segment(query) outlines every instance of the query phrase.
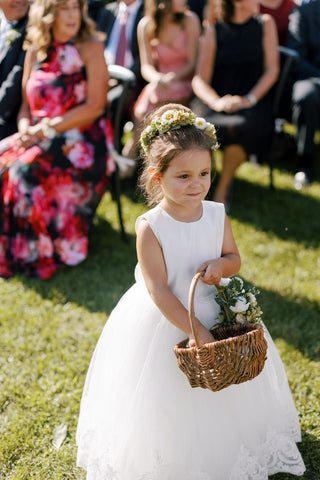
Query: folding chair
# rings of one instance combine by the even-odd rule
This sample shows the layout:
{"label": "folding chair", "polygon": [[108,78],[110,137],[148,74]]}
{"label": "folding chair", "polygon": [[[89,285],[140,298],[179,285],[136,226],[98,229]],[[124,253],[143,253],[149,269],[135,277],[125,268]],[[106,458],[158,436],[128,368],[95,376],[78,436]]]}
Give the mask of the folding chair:
{"label": "folding chair", "polygon": [[269,173],[270,177],[270,189],[274,189],[273,173],[274,163],[272,159],[272,150],[275,149],[277,136],[279,136],[282,132],[284,123],[286,123],[287,119],[282,117],[281,113],[281,102],[283,95],[285,84],[287,80],[288,75],[293,65],[299,58],[299,54],[295,50],[285,47],[279,46],[278,49],[280,54],[281,66],[280,73],[277,81],[274,88],[273,107],[274,114],[275,120],[275,134],[270,153],[268,156]]}
{"label": "folding chair", "polygon": [[120,183],[120,169],[126,167],[126,163],[130,164],[132,161],[121,156],[122,144],[123,124],[122,119],[127,96],[129,90],[134,84],[136,80],[134,73],[130,70],[124,67],[116,65],[109,65],[108,68],[110,79],[116,80],[116,86],[111,89],[108,94],[108,100],[109,104],[116,87],[120,93],[120,94],[112,105],[116,105],[115,110],[111,114],[114,131],[114,147],[116,151],[112,152],[116,165],[116,169],[110,179],[110,188],[112,199],[116,202],[117,207],[122,239],[126,242],[128,242],[128,238],[125,230],[122,213]]}

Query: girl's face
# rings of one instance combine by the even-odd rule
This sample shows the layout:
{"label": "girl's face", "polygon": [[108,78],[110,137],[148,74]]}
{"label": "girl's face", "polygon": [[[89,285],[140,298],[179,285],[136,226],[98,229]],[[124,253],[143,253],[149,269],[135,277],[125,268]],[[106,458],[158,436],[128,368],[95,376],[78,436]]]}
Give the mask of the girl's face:
{"label": "girl's face", "polygon": [[78,32],[80,28],[81,22],[81,14],[79,2],[78,0],[68,0],[59,7],[56,20],[55,20],[52,31],[54,39],[61,42],[66,42],[73,38]]}
{"label": "girl's face", "polygon": [[196,207],[206,196],[210,187],[211,181],[211,156],[208,151],[195,148],[182,152],[173,158],[164,174],[160,176],[159,180],[164,196],[164,201],[173,207],[180,208]]}

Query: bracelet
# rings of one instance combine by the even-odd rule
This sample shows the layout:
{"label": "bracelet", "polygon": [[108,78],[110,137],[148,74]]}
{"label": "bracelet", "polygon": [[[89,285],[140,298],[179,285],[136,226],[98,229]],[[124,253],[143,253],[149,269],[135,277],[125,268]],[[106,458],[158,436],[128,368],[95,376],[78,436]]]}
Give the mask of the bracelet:
{"label": "bracelet", "polygon": [[257,103],[257,99],[255,95],[251,93],[247,94],[246,96],[251,106],[253,106]]}
{"label": "bracelet", "polygon": [[42,132],[44,136],[50,139],[53,139],[56,135],[57,137],[58,132],[51,126],[51,122],[50,118],[46,117],[42,119],[40,123]]}

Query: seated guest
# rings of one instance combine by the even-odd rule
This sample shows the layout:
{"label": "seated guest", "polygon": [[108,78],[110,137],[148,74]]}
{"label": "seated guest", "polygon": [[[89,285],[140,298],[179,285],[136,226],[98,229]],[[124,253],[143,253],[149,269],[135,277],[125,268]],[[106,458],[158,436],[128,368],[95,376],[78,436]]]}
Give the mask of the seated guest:
{"label": "seated guest", "polygon": [[[117,0],[119,1],[108,3],[99,13],[96,27],[98,31],[102,32],[106,35],[105,46],[105,57],[107,65],[115,64],[123,66],[129,69],[135,74],[136,80],[135,84],[131,86],[126,99],[126,107],[123,116],[123,125],[128,121],[133,121],[133,105],[145,84],[145,82],[141,75],[141,70],[138,41],[137,36],[137,25],[143,16],[144,10],[144,5],[142,0]],[[120,87],[112,91],[111,96],[111,110],[115,112],[115,104],[122,91]]]}
{"label": "seated guest", "polygon": [[266,152],[271,142],[274,130],[274,123],[270,90],[277,78],[279,70],[278,45],[275,21],[268,15],[258,15],[258,3],[249,0],[223,0],[223,21],[207,27],[201,39],[196,74],[193,80],[193,87],[197,98],[193,102],[192,109],[200,116],[204,117],[216,125],[218,138],[223,152],[223,167],[218,184],[215,189],[214,200],[226,204],[229,187],[236,170],[250,154],[257,154]]}
{"label": "seated guest", "polygon": [[23,65],[25,54],[23,48],[29,5],[29,0],[20,0],[18,3],[11,0],[0,0],[0,99],[0,140],[12,134],[17,131],[17,116],[21,103],[21,88]]}
{"label": "seated guest", "polygon": [[88,0],[88,14],[91,19],[96,23],[99,22],[100,16],[105,7],[105,3],[104,0]]}
{"label": "seated guest", "polygon": [[206,27],[206,26],[215,24],[217,21],[221,21],[222,19],[222,0],[207,0],[206,4],[204,8],[203,17],[204,17],[203,22],[203,26]]}
{"label": "seated guest", "polygon": [[174,0],[164,0],[160,2],[153,0],[146,0],[145,15],[139,23],[138,28],[138,36],[142,75],[147,83],[138,98],[134,107],[135,127],[135,136],[132,141],[127,143],[123,151],[124,154],[131,158],[137,158],[136,148],[139,125],[143,118],[154,109],[168,102],[178,102],[187,106],[193,96],[192,85],[192,78],[195,67],[198,41],[200,34],[200,21],[195,13],[186,8],[186,1],[175,2]]}
{"label": "seated guest", "polygon": [[7,278],[17,272],[22,272],[42,278],[48,278],[62,265],[76,265],[86,259],[88,248],[88,234],[97,205],[107,186],[107,177],[114,169],[114,162],[108,155],[108,145],[111,133],[104,114],[108,80],[108,73],[103,53],[103,43],[95,39],[92,22],[86,15],[86,0],[34,0],[30,8],[30,21],[27,38],[31,45],[26,54],[23,77],[23,101],[18,117],[18,132],[0,142],[0,275]]}
{"label": "seated guest", "polygon": [[300,189],[305,186],[311,183],[313,178],[314,146],[314,136],[320,125],[320,0],[312,0],[303,3],[292,12],[289,19],[288,47],[297,51],[299,55],[299,61],[294,64],[290,76],[293,84],[292,91],[292,121],[296,127],[297,150],[299,161],[299,170],[295,176],[294,184],[296,189]]}
{"label": "seated guest", "polygon": [[206,0],[187,0],[187,4],[190,9],[198,15],[201,25],[204,17],[204,11],[206,4]]}
{"label": "seated guest", "polygon": [[164,0],[160,2],[153,0],[146,0],[145,16],[138,25],[138,36],[142,75],[148,83],[139,96],[134,109],[136,120],[141,121],[147,113],[165,103],[173,101],[187,105],[193,95],[191,82],[195,67],[198,41],[200,34],[200,22],[196,14],[186,9],[186,4],[184,0],[177,2],[173,0]]}
{"label": "seated guest", "polygon": [[260,0],[260,13],[266,13],[272,16],[276,23],[278,33],[279,45],[283,46],[287,46],[288,28],[289,20],[289,16],[291,12],[298,4],[293,0]]}

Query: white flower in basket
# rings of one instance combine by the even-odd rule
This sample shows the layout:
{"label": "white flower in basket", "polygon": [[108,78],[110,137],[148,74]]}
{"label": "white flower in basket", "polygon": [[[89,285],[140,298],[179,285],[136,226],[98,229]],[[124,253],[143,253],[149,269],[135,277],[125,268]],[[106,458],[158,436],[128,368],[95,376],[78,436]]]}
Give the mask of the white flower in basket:
{"label": "white flower in basket", "polygon": [[218,304],[222,307],[219,317],[220,324],[227,325],[239,323],[255,323],[260,322],[261,318],[263,312],[258,304],[256,297],[260,292],[256,287],[250,287],[244,284],[243,280],[237,276],[226,279],[222,279],[217,289],[217,293],[215,299]]}
{"label": "white flower in basket", "polygon": [[19,31],[12,28],[10,28],[5,34],[5,45],[8,46],[9,46],[21,35]]}

